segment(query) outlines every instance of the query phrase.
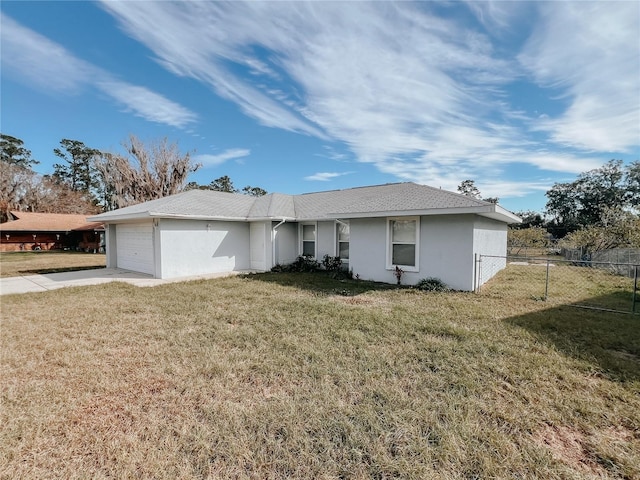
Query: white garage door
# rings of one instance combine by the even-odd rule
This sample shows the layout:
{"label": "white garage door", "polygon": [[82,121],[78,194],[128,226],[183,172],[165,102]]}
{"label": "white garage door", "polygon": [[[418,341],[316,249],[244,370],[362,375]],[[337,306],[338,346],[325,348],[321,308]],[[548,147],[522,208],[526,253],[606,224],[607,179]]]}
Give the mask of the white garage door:
{"label": "white garage door", "polygon": [[153,245],[153,232],[151,224],[118,224],[116,228],[117,262],[117,266],[121,268],[153,275],[155,274]]}

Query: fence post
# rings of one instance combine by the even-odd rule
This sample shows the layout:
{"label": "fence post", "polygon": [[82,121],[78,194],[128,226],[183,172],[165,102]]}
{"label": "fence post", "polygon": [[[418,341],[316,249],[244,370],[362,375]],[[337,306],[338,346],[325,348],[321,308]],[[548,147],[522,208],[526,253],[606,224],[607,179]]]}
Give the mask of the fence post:
{"label": "fence post", "polygon": [[480,269],[481,261],[479,253],[475,253],[474,256],[475,273],[474,284],[474,291],[475,293],[479,293],[480,287]]}
{"label": "fence post", "polygon": [[636,300],[638,288],[638,271],[640,266],[639,265],[635,265],[634,278],[634,285],[632,301],[632,308],[631,310],[632,314],[636,314]]}
{"label": "fence post", "polygon": [[548,258],[546,261],[546,270],[545,289],[544,300],[546,301],[548,298],[549,275],[550,267],[550,261]]}

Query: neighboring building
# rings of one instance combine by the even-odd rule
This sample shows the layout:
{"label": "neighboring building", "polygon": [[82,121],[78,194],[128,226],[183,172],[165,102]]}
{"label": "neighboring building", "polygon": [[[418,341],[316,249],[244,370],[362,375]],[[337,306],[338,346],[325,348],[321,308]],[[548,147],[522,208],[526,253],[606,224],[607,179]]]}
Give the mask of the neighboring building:
{"label": "neighboring building", "polygon": [[95,252],[103,250],[104,246],[104,225],[100,222],[87,223],[87,215],[10,211],[10,221],[0,224],[0,251],[20,251],[66,249],[90,251]]}
{"label": "neighboring building", "polygon": [[[473,290],[475,281],[475,254],[506,256],[507,224],[521,222],[520,218],[497,205],[447,191],[413,183],[397,183],[299,195],[271,194],[259,197],[203,190],[193,190],[90,217],[90,220],[104,222],[106,226],[107,265],[146,273],[159,279],[244,270],[267,271],[277,264],[291,263],[300,255],[310,255],[321,261],[324,255],[339,256],[360,279],[395,283],[395,266],[403,269],[402,284],[413,284],[425,277],[438,277],[454,289]],[[506,264],[503,258],[482,274],[483,283]]]}

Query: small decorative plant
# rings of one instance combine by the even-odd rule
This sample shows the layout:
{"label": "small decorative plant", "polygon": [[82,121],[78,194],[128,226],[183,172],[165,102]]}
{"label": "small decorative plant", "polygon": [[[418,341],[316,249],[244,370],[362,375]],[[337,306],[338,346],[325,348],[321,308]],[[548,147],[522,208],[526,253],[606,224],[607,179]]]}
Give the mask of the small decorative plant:
{"label": "small decorative plant", "polygon": [[292,270],[290,271],[297,272],[307,273],[316,272],[320,268],[320,264],[312,256],[306,255],[302,255],[297,257],[295,261],[291,265]]}
{"label": "small decorative plant", "polygon": [[424,291],[437,291],[442,292],[451,291],[450,287],[438,278],[432,277],[419,280],[415,286],[416,289]]}
{"label": "small decorative plant", "polygon": [[331,272],[336,272],[341,270],[342,264],[342,259],[338,256],[333,257],[333,256],[326,255],[323,257],[322,264],[326,271]]}
{"label": "small decorative plant", "polygon": [[401,285],[401,280],[403,273],[404,275],[404,270],[402,270],[399,266],[395,266],[394,276],[396,277],[397,281],[397,285]]}

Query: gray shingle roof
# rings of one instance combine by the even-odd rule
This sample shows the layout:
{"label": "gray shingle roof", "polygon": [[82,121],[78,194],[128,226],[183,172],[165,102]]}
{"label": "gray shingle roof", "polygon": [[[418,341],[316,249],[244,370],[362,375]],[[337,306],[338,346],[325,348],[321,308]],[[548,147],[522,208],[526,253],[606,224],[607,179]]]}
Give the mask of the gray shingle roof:
{"label": "gray shingle roof", "polygon": [[290,195],[275,193],[259,197],[204,190],[193,190],[98,215],[90,219],[107,222],[115,220],[156,217],[173,217],[242,220],[263,219],[314,220],[395,214],[425,214],[429,212],[444,213],[443,210],[484,214],[505,221],[517,221],[516,217],[500,207],[484,201],[432,187],[407,182],[329,191],[297,195]]}
{"label": "gray shingle roof", "polygon": [[255,198],[255,202],[249,213],[249,218],[281,218],[285,217],[291,219],[296,217],[294,205],[294,196],[282,194],[274,193]]}
{"label": "gray shingle roof", "polygon": [[435,209],[458,208],[468,208],[491,205],[486,202],[462,195],[431,187],[412,183],[396,183],[376,186],[363,187],[299,195],[294,197],[297,217],[303,219],[316,219],[341,215],[347,217],[353,214],[360,214],[413,211],[423,211]]}
{"label": "gray shingle roof", "polygon": [[111,219],[173,216],[190,217],[215,218],[246,219],[254,203],[255,197],[207,190],[190,190],[184,192],[105,213],[92,217],[106,222]]}

